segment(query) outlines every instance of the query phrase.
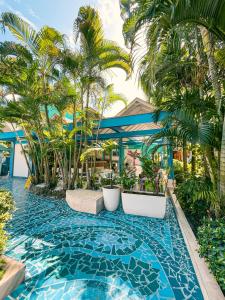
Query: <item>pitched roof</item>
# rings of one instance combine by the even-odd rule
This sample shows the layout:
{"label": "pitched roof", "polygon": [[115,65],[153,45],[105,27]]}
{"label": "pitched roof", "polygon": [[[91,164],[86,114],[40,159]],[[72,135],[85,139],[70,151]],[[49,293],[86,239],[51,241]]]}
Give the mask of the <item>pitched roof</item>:
{"label": "pitched roof", "polygon": [[[155,111],[155,107],[149,103],[137,97],[132,101],[129,104],[117,114],[116,117],[135,115],[153,112]],[[124,126],[120,128],[124,131],[130,132],[133,131],[144,130],[159,129],[163,127],[158,123],[151,122],[151,123],[140,124],[134,125]],[[107,128],[108,129],[104,129],[100,130],[100,133],[114,133],[113,129]]]}
{"label": "pitched roof", "polygon": [[141,114],[152,112],[155,110],[155,107],[151,104],[137,97],[135,99],[128,104],[128,106],[127,106],[119,112],[116,116],[127,116]]}

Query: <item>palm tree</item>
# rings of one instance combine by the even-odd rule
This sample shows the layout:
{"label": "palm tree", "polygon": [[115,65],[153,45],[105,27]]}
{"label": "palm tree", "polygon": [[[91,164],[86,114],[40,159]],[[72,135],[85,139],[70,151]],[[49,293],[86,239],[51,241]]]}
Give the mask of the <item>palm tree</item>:
{"label": "palm tree", "polygon": [[[80,156],[81,161],[87,160],[88,158],[96,155],[96,153],[104,153],[109,155],[109,164],[110,170],[112,171],[112,155],[114,149],[115,151],[118,147],[118,143],[112,140],[106,140],[108,141],[104,142],[94,145],[94,147],[90,147],[86,149],[86,151],[82,153],[81,158]],[[110,185],[111,189],[113,188],[112,179],[112,172],[111,173],[110,181]]]}
{"label": "palm tree", "polygon": [[[74,23],[74,36],[76,41],[79,40],[82,58],[82,71],[83,69],[81,80],[82,98],[86,96],[86,101],[82,100],[85,112],[84,119],[84,124],[85,128],[91,127],[90,126],[89,118],[87,116],[90,104],[91,98],[93,99],[92,88],[98,85],[100,89],[106,89],[106,83],[103,77],[105,71],[114,68],[118,68],[122,69],[129,75],[131,71],[131,62],[129,54],[115,43],[104,38],[104,33],[101,20],[97,11],[89,6],[85,6],[80,8],[76,19]],[[87,134],[84,135],[84,149],[87,149]],[[88,180],[89,181],[88,163],[86,161],[86,172]]]}
{"label": "palm tree", "polygon": [[223,120],[223,133],[221,141],[220,158],[220,176],[219,193],[222,198],[225,193],[225,121],[224,114],[220,111],[221,101],[221,89],[214,57],[214,48],[212,42],[212,34],[221,41],[225,42],[225,24],[224,20],[225,8],[225,1],[215,0],[217,1],[209,0],[204,1],[198,0],[193,0],[189,1],[185,0],[173,1],[165,1],[139,0],[132,10],[128,17],[124,14],[125,18],[124,29],[125,36],[128,42],[133,46],[137,40],[138,34],[142,28],[145,28],[147,45],[151,41],[149,48],[152,55],[154,50],[156,51],[159,41],[164,41],[172,31],[176,31],[180,28],[184,29],[185,24],[193,24],[201,27],[201,34],[203,43],[205,47],[205,51],[207,55],[210,78],[214,92],[217,105],[217,109]]}
{"label": "palm tree", "polygon": [[[15,111],[16,107],[9,103],[8,110],[8,118],[12,117],[18,123],[23,124],[30,146],[34,145],[30,153],[36,152],[40,153],[38,166],[44,166],[43,174],[47,185],[55,181],[55,171],[59,165],[62,175],[64,188],[74,187],[83,140],[87,148],[87,137],[94,125],[93,119],[97,117],[96,113],[92,114],[90,107],[91,102],[102,102],[102,96],[106,89],[109,93],[104,104],[105,108],[117,98],[122,99],[121,95],[115,96],[112,87],[108,86],[104,78],[104,71],[113,68],[121,68],[129,75],[131,69],[130,56],[114,42],[104,39],[104,34],[98,12],[90,7],[82,7],[74,24],[74,32],[76,40],[79,41],[79,51],[73,52],[67,48],[65,41],[65,37],[53,28],[45,26],[39,31],[34,30],[28,23],[13,13],[3,13],[1,23],[11,31],[22,44],[28,55],[33,60],[23,69],[26,74],[24,81],[19,79],[23,68],[18,64],[18,72],[12,68],[13,72],[9,75],[11,82],[6,82],[7,88],[11,85],[14,94],[20,95],[21,99],[17,104],[21,109],[20,114]],[[70,134],[65,127],[65,119],[68,112],[73,113],[73,130]],[[30,105],[28,111],[38,112],[30,124],[27,119],[23,119],[23,110]],[[32,131],[36,133],[37,141],[32,140]],[[21,56],[17,50],[16,58],[18,62]],[[34,150],[38,143],[40,151]],[[29,85],[32,75],[35,80]],[[73,166],[75,173],[70,172]],[[78,134],[80,139],[79,145],[77,138]],[[99,116],[102,117],[103,110]]]}

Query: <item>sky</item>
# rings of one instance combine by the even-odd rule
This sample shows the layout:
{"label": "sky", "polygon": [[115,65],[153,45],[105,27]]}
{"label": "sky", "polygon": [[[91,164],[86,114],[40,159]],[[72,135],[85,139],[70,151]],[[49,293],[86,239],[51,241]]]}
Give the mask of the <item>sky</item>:
{"label": "sky", "polygon": [[[119,0],[41,0],[0,0],[0,12],[11,11],[16,13],[30,23],[34,28],[39,29],[45,25],[55,28],[68,36],[69,43],[74,47],[73,35],[72,30],[73,26],[73,22],[77,15],[80,6],[87,5],[91,5],[99,11],[102,20],[106,38],[117,42],[120,46],[125,48],[122,32],[122,26],[123,22],[120,16]],[[132,101],[136,96],[146,100],[146,98],[142,90],[138,86],[138,84],[135,73],[128,81],[124,72],[117,69],[110,73],[109,83],[113,83],[114,85],[115,92],[124,94],[129,102]],[[114,115],[122,109],[124,105],[120,102],[117,102],[107,114],[108,117]],[[1,34],[0,41],[9,40],[13,39],[12,35],[8,32]]]}

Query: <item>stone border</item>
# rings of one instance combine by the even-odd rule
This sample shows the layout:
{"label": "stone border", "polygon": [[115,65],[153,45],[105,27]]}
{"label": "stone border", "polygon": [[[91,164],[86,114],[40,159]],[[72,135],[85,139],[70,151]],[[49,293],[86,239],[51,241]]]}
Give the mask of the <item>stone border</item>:
{"label": "stone border", "polygon": [[6,269],[5,273],[0,281],[0,300],[3,300],[7,296],[21,284],[24,280],[25,276],[25,265],[21,262],[19,262],[11,258],[5,256],[1,257],[6,261]]}
{"label": "stone border", "polygon": [[168,187],[168,191],[174,205],[177,218],[189,253],[191,258],[194,269],[197,277],[205,300],[223,300],[225,299],[223,294],[215,278],[209,269],[204,259],[200,257],[198,251],[199,245],[191,228],[179,203],[176,196],[173,192],[173,187]]}

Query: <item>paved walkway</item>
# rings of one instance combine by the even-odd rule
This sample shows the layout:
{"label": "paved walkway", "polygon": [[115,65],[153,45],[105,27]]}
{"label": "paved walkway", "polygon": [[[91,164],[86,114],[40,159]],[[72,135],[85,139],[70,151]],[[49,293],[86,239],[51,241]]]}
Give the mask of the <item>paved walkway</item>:
{"label": "paved walkway", "polygon": [[117,299],[121,300],[136,299],[190,299],[203,300],[202,295],[171,203],[168,201],[166,220],[155,219],[125,215],[121,209],[114,213],[102,211],[98,216],[75,212],[69,208],[64,200],[55,200],[34,195],[24,190],[24,180],[18,179],[0,181],[0,187],[5,187],[13,191],[16,202],[17,209],[11,222],[8,227],[11,237],[8,247],[7,255],[25,262],[27,270],[25,283],[21,285],[11,296],[17,299],[33,299],[48,300],[71,299],[94,300]]}

